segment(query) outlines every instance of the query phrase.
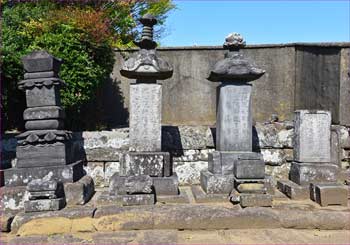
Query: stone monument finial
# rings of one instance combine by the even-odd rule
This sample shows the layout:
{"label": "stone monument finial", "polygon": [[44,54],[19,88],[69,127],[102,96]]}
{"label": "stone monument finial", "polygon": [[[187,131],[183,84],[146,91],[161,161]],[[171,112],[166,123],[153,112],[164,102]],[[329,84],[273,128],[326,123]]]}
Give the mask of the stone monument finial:
{"label": "stone monument finial", "polygon": [[224,45],[222,46],[226,49],[233,50],[238,50],[246,45],[246,43],[242,35],[238,33],[230,33],[230,34],[226,36]]}
{"label": "stone monument finial", "polygon": [[149,49],[154,49],[157,47],[157,43],[153,40],[153,26],[157,24],[157,19],[151,14],[144,14],[139,20],[143,25],[143,29],[141,39],[142,40],[134,42],[136,45],[142,49],[146,49],[151,50]]}
{"label": "stone monument finial", "polygon": [[244,47],[246,43],[241,35],[237,33],[231,33],[225,38],[224,49],[228,49],[229,51],[225,56],[223,60],[218,61],[215,65],[208,78],[208,80],[215,82],[249,82],[257,79],[261,77],[266,71],[256,67],[254,63],[245,58],[243,55],[238,52],[240,48]]}
{"label": "stone monument finial", "polygon": [[173,73],[173,69],[169,63],[157,55],[156,51],[157,43],[153,39],[153,27],[157,22],[156,18],[150,14],[146,14],[139,20],[144,26],[143,28],[141,40],[133,42],[141,49],[134,54],[128,59],[125,62],[120,72],[124,76],[131,79],[136,79],[136,83],[156,83],[156,80],[163,80],[167,79],[171,77]]}

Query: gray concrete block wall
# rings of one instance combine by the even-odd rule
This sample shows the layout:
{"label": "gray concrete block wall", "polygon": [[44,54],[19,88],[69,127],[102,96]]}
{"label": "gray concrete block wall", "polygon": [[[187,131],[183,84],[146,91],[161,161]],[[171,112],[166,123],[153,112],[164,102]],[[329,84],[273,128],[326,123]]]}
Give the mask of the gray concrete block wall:
{"label": "gray concrete block wall", "polygon": [[[315,109],[328,110],[332,112],[333,124],[350,125],[350,88],[349,63],[350,43],[298,43],[294,44],[270,45],[249,45],[242,50],[245,56],[253,60],[257,66],[266,70],[266,74],[256,81],[253,85],[252,105],[254,121],[263,122],[268,120],[272,114],[277,114],[281,120],[292,120],[295,109]],[[225,51],[220,47],[192,47],[158,48],[158,54],[174,66],[174,74],[172,78],[162,82],[163,86],[163,103],[162,120],[163,125],[215,125],[216,105],[216,88],[219,84],[207,80],[210,70],[216,61],[224,57]],[[116,51],[116,60],[113,72],[111,76],[114,84],[119,86],[120,93],[123,98],[123,105],[127,110],[129,102],[129,80],[121,77],[119,71],[124,59],[131,51]],[[113,97],[104,96],[104,100],[113,101]]]}

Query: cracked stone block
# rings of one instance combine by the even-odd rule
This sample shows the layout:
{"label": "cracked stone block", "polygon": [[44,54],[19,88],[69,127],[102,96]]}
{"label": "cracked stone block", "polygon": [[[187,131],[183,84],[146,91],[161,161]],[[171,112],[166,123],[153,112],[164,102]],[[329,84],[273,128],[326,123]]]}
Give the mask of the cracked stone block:
{"label": "cracked stone block", "polygon": [[208,171],[203,170],[205,171],[201,171],[200,180],[201,178],[201,186],[204,191],[209,194],[229,194],[233,188],[234,186],[234,176],[232,175],[223,175],[213,174]]}
{"label": "cracked stone block", "polygon": [[42,167],[64,165],[74,162],[74,147],[72,147],[72,142],[68,142],[61,143],[63,142],[57,142],[53,144],[33,145],[18,146],[16,154],[17,158],[17,168],[23,168]]}
{"label": "cracked stone block", "polygon": [[26,213],[33,212],[52,211],[56,211],[61,209],[64,208],[66,203],[64,198],[57,198],[55,199],[42,199],[25,201],[24,204],[24,209]]}
{"label": "cracked stone block", "polygon": [[29,195],[29,191],[28,193],[25,186],[10,187],[4,186],[0,188],[1,197],[0,200],[0,210],[7,211],[19,211],[23,210],[24,206],[24,201],[28,199]]}
{"label": "cracked stone block", "polygon": [[123,154],[120,160],[120,176],[140,175],[161,176],[170,176],[172,171],[171,166],[170,158],[170,154],[166,152],[130,152]]}
{"label": "cracked stone block", "polygon": [[155,195],[153,194],[136,194],[132,195],[126,195],[122,196],[122,205],[125,206],[145,205],[151,205],[155,204]]}
{"label": "cracked stone block", "polygon": [[243,207],[271,207],[272,205],[272,196],[268,194],[241,194],[240,197],[240,205]]}
{"label": "cracked stone block", "polygon": [[331,205],[336,205],[347,206],[348,204],[348,194],[349,190],[348,187],[340,184],[331,184],[327,183],[325,184],[315,184],[314,189],[315,187],[315,201],[323,207]]}
{"label": "cracked stone block", "polygon": [[179,193],[178,184],[179,186],[179,181],[176,173],[175,172],[172,176],[166,177],[152,177],[153,184],[155,191],[156,195],[178,195]]}
{"label": "cracked stone block", "polygon": [[302,200],[309,199],[310,197],[310,191],[308,186],[301,186],[289,180],[279,180],[277,183],[277,188],[283,193],[290,198],[294,200]]}
{"label": "cracked stone block", "polygon": [[68,182],[74,182],[80,179],[84,174],[82,163],[83,162],[79,161],[72,164],[67,165],[55,166],[39,167],[33,168],[13,168],[2,170],[4,177],[4,182],[5,186],[24,186],[34,179],[57,180],[65,183]]}
{"label": "cracked stone block", "polygon": [[315,182],[317,183],[336,182],[338,178],[339,172],[339,168],[337,165],[333,164],[321,163],[323,164],[317,163],[305,163],[293,162],[291,166],[290,175],[290,180],[300,185],[309,185],[309,183]]}
{"label": "cracked stone block", "polygon": [[79,181],[72,183],[67,183],[64,185],[64,189],[67,202],[68,205],[83,205],[89,201],[95,192],[95,188],[93,179],[89,176],[84,176],[84,177],[79,180]]}

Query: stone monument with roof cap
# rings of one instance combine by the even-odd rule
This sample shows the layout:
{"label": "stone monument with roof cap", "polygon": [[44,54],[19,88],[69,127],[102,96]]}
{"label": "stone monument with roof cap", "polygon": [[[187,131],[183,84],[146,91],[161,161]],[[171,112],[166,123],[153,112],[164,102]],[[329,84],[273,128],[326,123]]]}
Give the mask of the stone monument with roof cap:
{"label": "stone monument with roof cap", "polygon": [[[245,43],[241,35],[236,33],[232,33],[226,37],[223,47],[229,50],[224,59],[217,62],[210,74],[208,80],[215,82],[222,82],[218,88],[216,132],[216,152],[209,154],[208,165],[208,170],[201,172],[201,185],[204,191],[209,194],[230,194],[234,187],[244,193],[246,183],[254,184],[257,189],[250,190],[251,193],[266,194],[265,165],[261,154],[252,151],[252,117],[251,98],[252,86],[249,82],[253,81],[261,77],[266,72],[255,66],[252,62],[248,60],[239,52],[240,48],[244,47]],[[268,195],[263,198],[265,201],[272,199]]]}
{"label": "stone monument with roof cap", "polygon": [[161,152],[161,124],[162,102],[162,84],[157,84],[157,80],[164,80],[170,78],[173,72],[172,67],[156,53],[156,43],[153,39],[153,27],[158,21],[150,14],[146,14],[139,20],[143,24],[143,28],[141,40],[134,43],[141,49],[126,60],[120,72],[124,76],[130,79],[135,79],[134,83],[130,84],[130,116],[129,120],[130,136],[130,147],[129,151],[121,156],[120,163],[120,172],[114,175],[111,180],[110,187],[110,194],[120,196],[124,205],[131,205],[150,204],[154,203],[154,195],[178,195],[178,182],[176,174],[172,172],[172,166],[169,152]]}

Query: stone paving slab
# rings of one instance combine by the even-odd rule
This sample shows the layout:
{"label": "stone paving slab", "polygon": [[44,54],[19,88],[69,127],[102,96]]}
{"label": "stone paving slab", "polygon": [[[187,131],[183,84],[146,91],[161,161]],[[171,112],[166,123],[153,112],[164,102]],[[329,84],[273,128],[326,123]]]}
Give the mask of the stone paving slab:
{"label": "stone paving slab", "polygon": [[201,229],[205,230],[216,229],[233,229],[276,228],[338,230],[345,229],[350,230],[350,211],[348,207],[331,207],[319,208],[312,201],[306,202],[298,202],[296,201],[292,204],[288,201],[284,202],[274,203],[273,208],[248,208],[242,209],[239,205],[225,204],[176,204],[139,206],[119,207],[115,205],[97,207],[96,209],[89,207],[70,210],[68,208],[63,210],[49,213],[30,214],[20,213],[14,219],[11,226],[12,233],[19,235],[48,235],[75,232],[106,232],[126,230],[154,230],[173,229],[186,230]]}
{"label": "stone paving slab", "polygon": [[60,234],[49,236],[30,236],[18,237],[6,234],[0,238],[0,244],[136,244],[227,244],[349,244],[350,240],[349,231],[345,230],[340,231],[338,230],[327,231],[319,230],[277,229],[230,229],[228,230],[187,230],[183,231],[175,230],[153,230],[131,231],[104,232],[92,233],[82,233]]}

